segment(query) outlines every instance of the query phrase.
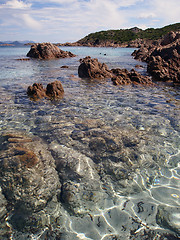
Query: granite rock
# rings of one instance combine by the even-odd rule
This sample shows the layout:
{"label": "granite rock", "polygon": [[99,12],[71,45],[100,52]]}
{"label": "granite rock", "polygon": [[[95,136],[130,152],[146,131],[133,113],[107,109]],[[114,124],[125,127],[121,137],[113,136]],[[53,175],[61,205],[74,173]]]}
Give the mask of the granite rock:
{"label": "granite rock", "polygon": [[40,59],[50,59],[61,58],[74,57],[76,56],[72,53],[67,51],[64,51],[59,48],[55,45],[51,43],[37,43],[32,45],[30,50],[27,54],[27,57],[35,58]]}
{"label": "granite rock", "polygon": [[91,59],[92,58],[88,56],[80,60],[80,65],[78,69],[78,74],[80,78],[95,78],[99,79],[106,78],[110,78],[112,75],[110,71],[105,63],[100,63],[97,58]]}

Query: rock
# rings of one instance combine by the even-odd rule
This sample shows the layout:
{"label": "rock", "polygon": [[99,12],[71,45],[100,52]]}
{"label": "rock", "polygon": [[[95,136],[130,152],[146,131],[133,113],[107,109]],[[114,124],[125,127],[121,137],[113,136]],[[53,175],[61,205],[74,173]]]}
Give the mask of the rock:
{"label": "rock", "polygon": [[105,63],[100,63],[97,58],[91,59],[92,58],[88,56],[80,60],[80,64],[81,63],[78,69],[78,71],[79,77],[84,78],[95,78],[99,79],[106,78],[110,78],[112,75],[110,71]]}
{"label": "rock", "polygon": [[40,83],[35,83],[31,86],[28,87],[27,92],[28,96],[33,99],[36,100],[46,97],[53,98],[61,98],[63,96],[64,90],[62,85],[60,81],[55,81],[53,82],[48,84],[46,88],[47,89],[44,89],[42,84]]}
{"label": "rock", "polygon": [[135,68],[144,68],[142,65],[138,64],[137,65],[136,63]]}
{"label": "rock", "polygon": [[64,90],[62,85],[60,81],[56,81],[51,83],[50,82],[47,86],[46,91],[47,96],[53,98],[59,98],[63,96]]}
{"label": "rock", "polygon": [[111,78],[112,81],[114,85],[123,85],[132,84],[151,85],[153,84],[152,80],[149,77],[145,76],[142,75],[133,69],[130,72],[126,69],[122,69],[116,68],[118,69],[113,69],[111,70],[112,72],[115,76]]}
{"label": "rock", "polygon": [[13,227],[19,231],[39,232],[48,222],[49,217],[52,213],[52,204],[54,208],[58,207],[57,196],[58,192],[60,192],[61,185],[55,168],[55,163],[53,158],[47,150],[47,147],[39,138],[26,136],[21,133],[12,133],[8,134],[1,136],[0,146],[2,150],[0,152],[0,184],[2,188],[2,192],[6,199],[9,207],[10,215],[9,221]]}
{"label": "rock", "polygon": [[156,218],[158,224],[162,227],[166,229],[167,228],[172,231],[177,232],[175,233],[180,234],[180,227],[179,229],[180,223],[180,208],[178,207],[174,207],[162,205],[159,205],[158,208]]}
{"label": "rock", "polygon": [[60,49],[55,45],[51,43],[37,43],[32,45],[30,50],[27,54],[27,57],[42,59],[48,59],[63,58],[70,57],[74,57],[76,56],[72,53],[67,51],[64,51]]}
{"label": "rock", "polygon": [[64,65],[62,66],[60,67],[62,68],[70,68],[68,66]]}
{"label": "rock", "polygon": [[29,61],[31,59],[29,58],[19,58],[21,59],[17,59],[15,60],[22,61]]}
{"label": "rock", "polygon": [[36,100],[39,99],[40,99],[46,96],[46,90],[44,89],[42,84],[40,83],[34,83],[33,85],[28,87],[27,91],[27,95],[32,98]]}
{"label": "rock", "polygon": [[152,76],[154,80],[159,81],[163,81],[165,82],[170,81],[176,83],[180,83],[180,32],[170,32],[162,38],[162,40],[158,42],[158,44],[151,43],[149,46],[142,46],[139,50],[135,50],[132,55],[137,59],[144,61],[148,63],[147,70]]}

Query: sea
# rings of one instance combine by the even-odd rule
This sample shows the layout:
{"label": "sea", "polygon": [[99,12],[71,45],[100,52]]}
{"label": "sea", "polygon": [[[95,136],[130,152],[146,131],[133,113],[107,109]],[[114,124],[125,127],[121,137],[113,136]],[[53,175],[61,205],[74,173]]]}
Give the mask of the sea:
{"label": "sea", "polygon": [[[109,185],[116,186],[108,192],[108,201],[101,207],[91,206],[86,216],[69,212],[65,207],[64,224],[61,233],[66,230],[66,235],[61,235],[61,238],[44,238],[42,233],[32,233],[27,236],[25,232],[21,234],[12,234],[11,239],[87,239],[91,240],[132,239],[144,239],[142,235],[149,231],[155,232],[154,236],[145,239],[160,239],[161,234],[171,234],[177,240],[180,236],[180,87],[158,82],[151,86],[130,85],[124,86],[113,86],[111,79],[93,80],[78,78],[78,72],[79,60],[87,56],[98,59],[102,63],[106,63],[109,69],[118,68],[134,69],[142,74],[147,76],[146,63],[135,60],[130,54],[136,49],[131,48],[59,47],[63,50],[70,51],[77,57],[52,60],[40,60],[32,59],[28,61],[22,61],[17,59],[25,58],[31,46],[24,47],[0,47],[0,135],[14,131],[37,136],[46,142],[47,146],[57,141],[57,134],[53,135],[52,127],[54,122],[59,123],[59,130],[69,137],[71,133],[78,130],[78,136],[85,131],[78,123],[94,121],[98,123],[98,131],[104,131],[115,134],[116,129],[132,136],[140,141],[142,140],[147,143],[141,145],[141,149],[137,149],[137,158],[141,158],[128,173],[127,182],[123,175],[123,184],[118,178],[118,185],[115,177],[111,177],[111,172],[106,172]],[[42,83],[44,87],[49,83],[57,80],[61,81],[64,89],[64,97],[58,100],[42,99],[38,101],[34,101],[27,96],[27,88],[35,82]],[[74,149],[66,137],[62,135],[62,142],[58,138],[58,144]],[[83,141],[76,148],[76,152],[86,155]],[[134,144],[126,147],[134,152]],[[92,148],[90,148],[86,156],[90,157]],[[130,162],[135,160],[128,154]],[[68,68],[60,68],[65,65]],[[103,157],[99,161],[103,163]],[[132,173],[132,179],[128,178]],[[87,215],[90,216],[87,222]],[[136,65],[141,65],[140,69]],[[100,164],[94,160],[95,164]],[[97,219],[96,223],[93,219]]]}

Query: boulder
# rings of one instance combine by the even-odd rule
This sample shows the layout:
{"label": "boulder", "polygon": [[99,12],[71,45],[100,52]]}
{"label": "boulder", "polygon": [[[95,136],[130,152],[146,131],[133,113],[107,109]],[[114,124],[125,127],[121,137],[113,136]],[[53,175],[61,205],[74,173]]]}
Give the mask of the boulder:
{"label": "boulder", "polygon": [[100,63],[97,58],[92,59],[90,58],[92,57],[88,56],[80,60],[80,64],[81,63],[78,69],[78,74],[80,78],[98,78],[96,79],[110,78],[112,75],[110,71],[105,63]]}
{"label": "boulder", "polygon": [[31,86],[28,87],[27,92],[28,96],[33,99],[36,100],[46,97],[55,98],[61,98],[63,96],[64,90],[62,85],[60,81],[55,81],[53,82],[48,84],[46,88],[47,89],[44,89],[42,84],[40,83],[35,83]]}
{"label": "boulder", "polygon": [[46,92],[41,83],[34,83],[33,85],[28,87],[27,92],[28,96],[36,100],[36,99],[40,99],[46,96]]}
{"label": "boulder", "polygon": [[62,58],[72,57],[76,56],[72,53],[67,51],[64,51],[60,49],[55,45],[51,43],[37,43],[32,45],[30,51],[27,53],[27,57],[35,58],[40,59],[49,59]]}
{"label": "boulder", "polygon": [[57,98],[62,97],[62,96],[64,92],[63,86],[62,85],[60,81],[54,81],[56,82],[49,83],[47,86],[46,91],[46,95],[49,97],[53,98]]}

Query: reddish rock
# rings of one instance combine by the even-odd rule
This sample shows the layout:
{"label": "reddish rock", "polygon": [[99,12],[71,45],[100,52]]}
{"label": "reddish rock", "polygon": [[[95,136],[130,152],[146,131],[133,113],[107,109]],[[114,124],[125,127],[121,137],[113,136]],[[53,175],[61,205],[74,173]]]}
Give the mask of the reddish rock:
{"label": "reddish rock", "polygon": [[78,73],[79,77],[84,78],[98,78],[96,79],[108,78],[112,77],[112,75],[110,71],[105,63],[100,63],[97,58],[91,59],[92,58],[88,56],[80,60],[80,64],[81,63],[78,69]]}
{"label": "reddish rock", "polygon": [[57,98],[62,97],[62,96],[64,92],[63,86],[62,85],[60,81],[56,81],[51,83],[50,82],[47,86],[46,91],[47,96],[53,98]]}
{"label": "reddish rock", "polygon": [[170,81],[176,83],[180,83],[180,32],[171,32],[166,35],[165,35],[161,41],[159,41],[159,45],[152,44],[148,46],[143,46],[138,50],[134,51],[134,53],[132,54],[135,58],[148,63],[147,70],[152,76],[154,80],[159,81]]}
{"label": "reddish rock", "polygon": [[50,59],[61,58],[72,57],[77,56],[72,53],[67,51],[64,51],[60,49],[55,45],[51,43],[37,43],[32,45],[30,50],[27,54],[27,57],[35,58],[40,59]]}
{"label": "reddish rock", "polygon": [[149,77],[145,76],[143,76],[139,73],[133,69],[130,71],[129,71],[126,69],[122,69],[116,68],[118,69],[113,69],[111,70],[114,75],[111,79],[114,85],[123,85],[132,84],[151,85],[153,84],[151,79]]}
{"label": "reddish rock", "polygon": [[35,100],[37,100],[45,97],[54,98],[61,98],[63,96],[64,90],[62,85],[60,81],[54,81],[56,82],[49,83],[46,88],[47,89],[44,89],[42,84],[40,83],[35,83],[31,86],[28,87],[27,92],[28,96]]}
{"label": "reddish rock", "polygon": [[46,96],[46,90],[44,89],[42,84],[40,83],[34,83],[33,85],[28,87],[27,92],[28,96],[35,99],[36,101],[36,99],[40,99]]}

